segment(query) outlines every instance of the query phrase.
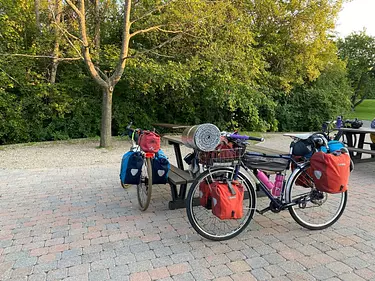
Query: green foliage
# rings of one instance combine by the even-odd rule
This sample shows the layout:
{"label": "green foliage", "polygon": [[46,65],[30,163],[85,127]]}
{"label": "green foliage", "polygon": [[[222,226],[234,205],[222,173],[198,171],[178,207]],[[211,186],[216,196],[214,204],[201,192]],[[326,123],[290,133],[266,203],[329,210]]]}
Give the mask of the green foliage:
{"label": "green foliage", "polygon": [[281,131],[310,131],[319,130],[324,121],[329,120],[338,115],[344,115],[350,110],[350,97],[352,93],[349,82],[346,77],[346,70],[342,62],[336,62],[325,69],[320,77],[314,82],[295,89],[289,96],[285,96],[279,103],[277,114]]}
{"label": "green foliage", "polygon": [[[132,24],[132,32],[152,26],[160,26],[158,30],[138,34],[131,39],[129,57],[122,79],[114,89],[112,131],[113,135],[121,134],[131,119],[137,127],[151,128],[151,123],[160,122],[194,124],[211,122],[223,129],[229,129],[233,126],[246,131],[311,130],[320,127],[322,121],[343,113],[348,107],[348,98],[352,93],[346,78],[346,70],[343,64],[337,61],[335,45],[328,35],[332,27],[342,1],[324,0],[285,1],[281,0],[227,0],[217,1],[195,0],[179,0],[160,8],[166,2],[161,0],[139,1],[133,6],[131,20],[140,19]],[[15,56],[0,56],[0,144],[20,142],[89,137],[98,135],[100,128],[102,93],[89,76],[83,61],[60,61],[55,84],[49,84],[52,58],[35,58]],[[10,0],[0,0],[0,54],[52,55],[55,41],[51,12],[51,1],[41,0],[41,32],[36,29],[33,1],[20,0],[17,6]],[[117,63],[121,45],[123,17],[123,7],[117,0],[100,1],[101,17],[100,50],[94,50],[94,42],[89,42],[94,62],[105,74],[110,74]],[[75,37],[79,35],[76,14],[63,3],[63,21],[60,26],[69,33],[62,33],[58,40],[60,57],[77,57],[80,43]],[[95,18],[92,1],[87,1],[87,31],[91,39],[95,37]],[[141,17],[152,10],[156,11],[145,17]]]}
{"label": "green foliage", "polygon": [[375,98],[375,38],[366,34],[365,31],[357,33],[352,33],[344,39],[339,39],[337,43],[340,57],[347,62],[348,74],[353,90],[353,94],[351,98],[352,106],[353,108],[360,104],[364,98]]}

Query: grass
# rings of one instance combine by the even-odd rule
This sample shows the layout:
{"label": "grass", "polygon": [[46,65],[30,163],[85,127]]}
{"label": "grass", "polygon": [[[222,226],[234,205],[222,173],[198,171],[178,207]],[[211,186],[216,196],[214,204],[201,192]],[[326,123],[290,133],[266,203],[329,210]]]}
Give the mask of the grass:
{"label": "grass", "polygon": [[361,104],[356,107],[354,111],[350,112],[347,116],[344,116],[346,120],[347,119],[352,119],[357,118],[361,120],[368,120],[370,121],[374,119],[375,117],[375,99],[367,99],[369,100],[364,100]]}

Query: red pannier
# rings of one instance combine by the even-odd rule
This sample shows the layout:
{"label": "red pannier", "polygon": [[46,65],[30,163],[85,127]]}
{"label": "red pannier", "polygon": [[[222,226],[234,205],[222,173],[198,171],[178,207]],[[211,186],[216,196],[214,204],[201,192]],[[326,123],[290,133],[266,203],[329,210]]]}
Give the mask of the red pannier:
{"label": "red pannier", "polygon": [[153,132],[147,131],[143,131],[143,132],[140,136],[138,143],[142,150],[147,153],[155,153],[159,151],[160,149],[160,136],[157,134]]}
{"label": "red pannier", "polygon": [[223,220],[228,219],[238,219],[242,218],[243,214],[243,207],[244,189],[241,183],[237,181],[229,181],[223,182],[215,181],[210,185],[211,189],[212,205],[212,213],[219,218]]}
{"label": "red pannier", "polygon": [[[306,187],[313,187],[314,185],[313,181],[312,180],[312,169],[310,166],[307,170],[300,174],[300,176],[296,179],[295,184],[299,186]],[[300,159],[303,157],[295,156],[294,155],[294,159],[298,162],[299,162],[303,161]],[[292,161],[291,166],[293,172],[295,170],[297,166]]]}
{"label": "red pannier", "polygon": [[206,181],[202,181],[199,185],[199,189],[200,205],[208,209],[211,209],[211,199],[210,184]]}
{"label": "red pannier", "polygon": [[311,158],[310,160],[312,172],[312,177],[316,186],[319,191],[330,193],[341,193],[346,191],[349,179],[350,169],[350,156],[346,153],[332,153],[316,152]]}

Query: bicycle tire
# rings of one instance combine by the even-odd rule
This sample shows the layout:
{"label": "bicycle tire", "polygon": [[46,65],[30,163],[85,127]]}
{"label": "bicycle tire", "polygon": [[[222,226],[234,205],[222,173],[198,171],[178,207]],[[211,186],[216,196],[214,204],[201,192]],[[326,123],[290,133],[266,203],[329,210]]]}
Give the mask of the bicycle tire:
{"label": "bicycle tire", "polygon": [[[329,194],[322,192],[316,190],[315,185],[312,178],[306,176],[306,172],[310,165],[308,162],[306,165],[299,169],[299,168],[292,174],[292,178],[288,182],[286,189],[286,199],[288,204],[304,196],[309,196],[309,201],[289,207],[289,211],[293,219],[300,225],[310,230],[321,230],[327,228],[337,222],[343,213],[345,209],[347,201],[347,192],[334,194]],[[307,187],[296,185],[296,180],[300,177],[302,177],[302,181],[309,182]],[[313,222],[314,219],[322,218],[324,213],[328,215],[328,219],[322,219],[324,222]],[[312,212],[310,215],[308,211],[310,209],[315,209],[321,213]],[[329,215],[332,209],[333,214]]]}
{"label": "bicycle tire", "polygon": [[[223,179],[223,175],[234,175],[234,168],[228,167],[226,168],[222,167],[205,171],[197,177],[197,179],[192,183],[186,201],[186,209],[188,218],[190,223],[197,232],[199,234],[204,238],[216,241],[221,241],[230,239],[238,235],[247,227],[254,215],[256,207],[256,195],[254,187],[248,177],[240,171],[238,174],[238,179],[242,182],[244,189],[248,194],[248,199],[244,195],[244,204],[247,199],[249,204],[245,204],[244,215],[240,220],[221,220],[212,214],[212,211],[198,204],[194,205],[194,201],[198,200],[197,191],[199,195],[199,184],[208,177],[216,179],[219,174]],[[207,216],[210,222],[210,226],[220,226],[234,223],[239,221],[239,225],[233,229],[229,229],[228,232],[220,234],[214,233],[215,229],[209,230],[207,225],[204,225],[201,219],[205,216]],[[199,218],[197,215],[198,211],[202,213]]]}
{"label": "bicycle tire", "polygon": [[140,209],[143,211],[147,210],[149,206],[151,198],[152,190],[152,169],[151,158],[145,158],[145,161],[142,170],[141,178],[140,182],[137,186],[137,197]]}

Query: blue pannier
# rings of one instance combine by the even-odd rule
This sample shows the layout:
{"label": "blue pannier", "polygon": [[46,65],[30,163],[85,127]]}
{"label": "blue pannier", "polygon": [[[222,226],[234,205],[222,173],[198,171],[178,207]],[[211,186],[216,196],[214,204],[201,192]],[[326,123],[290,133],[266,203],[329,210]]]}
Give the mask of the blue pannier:
{"label": "blue pannier", "polygon": [[166,184],[168,180],[168,173],[170,169],[170,164],[167,157],[164,152],[160,149],[155,155],[155,156],[152,161],[152,180],[153,184]]}
{"label": "blue pannier", "polygon": [[140,181],[143,162],[143,158],[140,152],[128,151],[128,152],[124,154],[122,159],[120,171],[120,179],[123,184],[139,184]]}

